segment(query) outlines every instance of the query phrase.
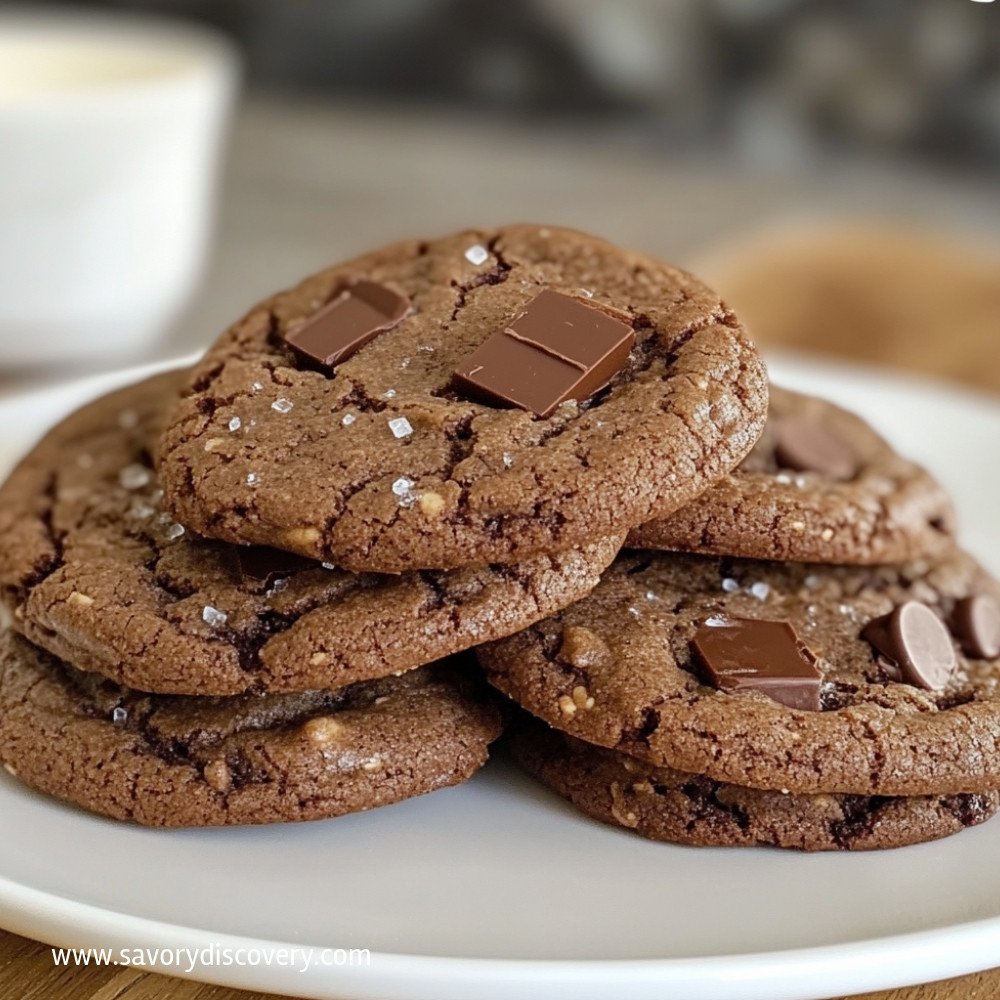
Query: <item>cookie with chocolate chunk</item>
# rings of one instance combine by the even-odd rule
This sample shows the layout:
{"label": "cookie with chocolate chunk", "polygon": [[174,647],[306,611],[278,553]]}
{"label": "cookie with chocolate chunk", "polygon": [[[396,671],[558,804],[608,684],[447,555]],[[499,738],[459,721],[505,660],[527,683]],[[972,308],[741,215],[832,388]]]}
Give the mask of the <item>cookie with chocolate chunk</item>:
{"label": "cookie with chocolate chunk", "polygon": [[533,225],[463,232],[433,241],[395,244],[320,273],[258,305],[219,339],[193,373],[184,399],[169,419],[160,454],[166,510],[191,530],[228,542],[273,546],[357,571],[389,572],[517,562],[613,535],[680,508],[736,466],[748,454],[763,426],[767,401],[765,367],[738,320],[712,291],[684,272],[582,233]]}
{"label": "cookie with chocolate chunk", "polygon": [[438,663],[399,677],[359,684],[337,691],[217,699],[146,695],[74,669],[10,632],[0,639],[0,760],[7,771],[30,787],[98,814],[151,826],[183,827],[258,824],[321,819],[374,808],[465,781],[486,762],[489,745],[501,731],[501,712],[486,690],[462,664]]}
{"label": "cookie with chocolate chunk", "polygon": [[590,817],[634,832],[645,838],[684,845],[724,847],[768,846],[805,851],[861,851],[893,848],[940,839],[989,820],[1000,807],[1000,792],[991,792],[937,796],[902,797],[822,794],[802,795],[750,789],[644,762],[622,753],[591,746],[533,720],[520,719],[507,745],[515,758],[534,777]]}
{"label": "cookie with chocolate chunk", "polygon": [[957,552],[939,563],[914,563],[897,567],[852,568],[631,552],[621,555],[589,597],[521,633],[477,650],[492,683],[536,716],[578,738],[664,766],[747,787],[807,793],[878,795],[945,795],[988,791],[1000,787],[1000,586],[968,556]]}
{"label": "cookie with chocolate chunk", "polygon": [[[533,557],[520,563],[388,576],[349,573],[280,551],[198,540],[162,510],[152,458],[166,406],[176,398],[182,375],[172,372],[126,388],[84,407],[55,429],[23,460],[0,491],[0,594],[13,611],[15,627],[38,645],[79,667],[139,689],[164,693],[218,695],[335,688],[404,671],[520,629],[586,595],[618,551],[623,534],[567,552]],[[233,420],[219,431],[236,439],[244,430]]]}
{"label": "cookie with chocolate chunk", "polygon": [[924,469],[902,457],[861,418],[827,401],[771,386],[769,418],[760,441],[742,464],[690,505],[632,531],[627,544],[637,548],[659,549],[752,558],[847,564],[881,564],[941,556],[954,546],[955,518],[951,503],[944,490]]}

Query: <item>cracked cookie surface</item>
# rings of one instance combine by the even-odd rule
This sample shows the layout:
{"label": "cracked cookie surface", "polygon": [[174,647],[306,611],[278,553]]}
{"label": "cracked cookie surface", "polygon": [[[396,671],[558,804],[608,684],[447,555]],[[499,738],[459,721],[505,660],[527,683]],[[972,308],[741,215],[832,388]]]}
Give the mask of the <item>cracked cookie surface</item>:
{"label": "cracked cookie surface", "polygon": [[[867,565],[900,562],[943,555],[955,545],[955,516],[948,495],[927,471],[902,457],[861,418],[825,400],[771,386],[768,422],[760,441],[740,466],[692,503],[670,515],[632,531],[628,546],[750,558]],[[823,471],[797,471],[782,468],[775,456],[780,421],[799,420],[817,424],[833,433],[853,451],[858,466],[852,476],[840,478]]]}
{"label": "cracked cookie surface", "polygon": [[398,677],[361,684],[339,691],[220,699],[146,695],[77,671],[10,632],[0,638],[0,758],[6,770],[30,787],[102,815],[152,826],[180,827],[259,824],[327,818],[377,807],[465,781],[486,762],[489,744],[501,731],[501,712],[472,673],[447,661]]}
{"label": "cracked cookie surface", "polygon": [[[960,600],[977,595],[1000,598],[1000,586],[968,556],[958,553],[941,562],[866,568],[815,566],[640,552],[622,553],[588,598],[523,632],[476,650],[491,682],[534,715],[584,741],[631,754],[650,762],[752,788],[869,795],[939,795],[1000,789],[1000,660],[972,659],[957,651],[957,668],[945,690],[935,692],[894,681],[861,634],[866,625],[908,600],[923,602],[946,622]],[[788,622],[817,659],[822,681],[819,712],[789,708],[758,691],[726,692],[707,685],[692,654],[691,639],[709,620],[722,618]]]}
{"label": "cracked cookie surface", "polygon": [[805,851],[855,851],[889,849],[943,838],[987,821],[1000,809],[1000,792],[904,797],[825,794],[797,795],[750,789],[646,763],[622,753],[591,746],[535,721],[517,720],[507,743],[512,755],[530,774],[590,817],[634,832],[648,839],[695,846],[769,846]]}
{"label": "cracked cookie surface", "polygon": [[[686,273],[580,233],[554,228],[516,226],[488,231],[468,231],[430,242],[396,244],[325,271],[262,303],[225,333],[196,368],[186,396],[169,421],[160,455],[166,506],[179,521],[209,538],[274,546],[360,571],[398,572],[419,568],[510,562],[603,538],[679,508],[731,470],[750,450],[763,426],[767,402],[767,372],[737,319],[708,288]],[[562,404],[548,419],[467,400],[452,385],[456,367],[495,332],[502,329],[543,289],[563,291],[627,313],[637,339],[624,369],[589,401]],[[321,308],[345,281],[360,276],[407,295],[413,308],[399,324],[375,337],[331,373],[305,369],[284,342],[284,333]],[[398,438],[388,422],[404,419],[411,431]]]}
{"label": "cracked cookie surface", "polygon": [[350,574],[289,554],[195,539],[161,510],[152,458],[166,406],[177,397],[182,373],[168,373],[124,389],[84,407],[55,428],[23,460],[0,491],[0,594],[14,613],[14,627],[36,643],[75,665],[140,689],[175,694],[227,694],[333,688],[410,669],[524,627],[590,592],[620,546],[622,535],[569,552],[544,555],[515,564],[388,576]]}

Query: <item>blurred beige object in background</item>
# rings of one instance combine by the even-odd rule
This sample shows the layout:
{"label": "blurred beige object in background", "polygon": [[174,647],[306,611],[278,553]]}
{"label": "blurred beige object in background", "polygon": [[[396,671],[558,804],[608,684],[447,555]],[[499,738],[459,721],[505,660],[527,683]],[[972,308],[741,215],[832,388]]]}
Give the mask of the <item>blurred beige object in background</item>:
{"label": "blurred beige object in background", "polygon": [[148,350],[187,300],[203,268],[211,224],[223,127],[235,93],[237,58],[231,45],[216,33],[159,19],[3,8],[0,12],[0,345],[0,370],[54,364],[66,375],[66,360],[85,359],[114,366]]}
{"label": "blurred beige object in background", "polygon": [[728,244],[704,256],[693,268],[715,287],[746,322],[756,339],[765,344],[821,351],[919,370],[1000,390],[1000,247],[947,233],[886,223],[814,223],[772,227]]}

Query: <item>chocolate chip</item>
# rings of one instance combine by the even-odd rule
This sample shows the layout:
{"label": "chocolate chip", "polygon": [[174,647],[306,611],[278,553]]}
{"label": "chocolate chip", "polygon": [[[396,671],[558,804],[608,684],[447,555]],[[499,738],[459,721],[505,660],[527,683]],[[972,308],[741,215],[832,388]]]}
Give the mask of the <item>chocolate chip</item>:
{"label": "chocolate chip", "polygon": [[820,711],[821,674],[816,666],[816,657],[800,640],[791,624],[784,622],[742,619],[714,618],[701,627],[692,640],[692,650],[713,685],[723,691],[757,690],[778,702],[791,708],[812,711]]}
{"label": "chocolate chip", "polygon": [[941,690],[946,686],[957,667],[957,660],[951,637],[939,617],[926,605],[917,601],[907,601],[887,615],[872,621],[862,630],[862,636],[888,663],[888,667],[898,670],[902,681],[929,690]]}
{"label": "chocolate chip", "polygon": [[854,478],[858,468],[858,459],[852,447],[823,424],[803,417],[787,417],[777,422],[775,446],[775,458],[779,467],[801,472],[813,472],[843,480]]}
{"label": "chocolate chip", "polygon": [[994,659],[1000,656],[1000,606],[995,599],[988,595],[978,595],[958,601],[949,622],[952,631],[966,655],[978,659]]}
{"label": "chocolate chip", "polygon": [[604,386],[624,367],[635,341],[635,334],[629,323],[591,304],[547,288],[539,293],[507,328],[494,334],[481,347],[462,361],[455,373],[455,382],[468,394],[505,405],[516,406],[542,417],[548,417],[560,403],[572,399],[583,402]]}
{"label": "chocolate chip", "polygon": [[349,358],[380,333],[387,331],[399,323],[409,310],[410,302],[408,298],[383,285],[364,279],[356,279],[339,287],[330,302],[313,315],[290,328],[285,335],[285,340],[294,351],[311,363],[331,370]]}

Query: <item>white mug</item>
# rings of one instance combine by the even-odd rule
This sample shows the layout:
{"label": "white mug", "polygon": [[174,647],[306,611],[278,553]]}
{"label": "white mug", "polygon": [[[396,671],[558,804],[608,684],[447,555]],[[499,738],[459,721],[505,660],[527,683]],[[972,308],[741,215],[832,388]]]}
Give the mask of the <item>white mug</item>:
{"label": "white mug", "polygon": [[163,21],[115,15],[40,14],[0,9],[0,370],[80,361],[111,364],[139,354],[162,334],[193,289],[205,259],[225,123],[236,91],[238,64],[231,44],[211,32]]}

